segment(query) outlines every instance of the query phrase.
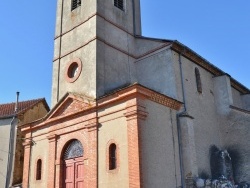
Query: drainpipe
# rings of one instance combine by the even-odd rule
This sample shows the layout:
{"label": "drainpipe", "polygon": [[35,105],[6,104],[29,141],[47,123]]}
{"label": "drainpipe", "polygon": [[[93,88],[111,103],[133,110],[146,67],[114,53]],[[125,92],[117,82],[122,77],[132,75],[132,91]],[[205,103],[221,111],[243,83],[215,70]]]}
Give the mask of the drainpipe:
{"label": "drainpipe", "polygon": [[12,119],[10,123],[10,127],[9,144],[8,156],[7,169],[7,174],[6,179],[5,188],[9,188],[10,186],[10,182],[12,178],[13,165],[13,161],[15,153],[14,154],[15,134],[17,122],[18,103],[19,99],[19,92],[17,92],[16,95],[16,101],[14,114]]}
{"label": "drainpipe", "polygon": [[182,150],[182,144],[181,140],[182,140],[181,134],[180,119],[181,115],[186,114],[187,112],[186,101],[186,97],[185,93],[183,75],[182,64],[181,57],[183,53],[182,51],[180,54],[179,52],[179,64],[181,80],[182,90],[183,101],[184,107],[183,111],[180,112],[176,114],[177,120],[177,129],[179,148],[179,156],[180,164],[181,180],[182,188],[186,188],[184,173],[183,159]]}

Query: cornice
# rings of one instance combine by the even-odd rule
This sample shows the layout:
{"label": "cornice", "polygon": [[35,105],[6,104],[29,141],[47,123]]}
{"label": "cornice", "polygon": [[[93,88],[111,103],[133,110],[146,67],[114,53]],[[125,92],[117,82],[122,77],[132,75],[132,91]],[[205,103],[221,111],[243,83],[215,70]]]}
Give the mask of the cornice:
{"label": "cornice", "polygon": [[126,99],[133,98],[138,98],[147,99],[149,100],[157,103],[175,110],[179,110],[181,107],[183,103],[165,95],[159,93],[155,91],[145,87],[137,83],[134,84],[129,86],[113,92],[111,94],[104,96],[101,98],[97,99],[97,102],[98,108],[103,107],[104,107],[113,103],[117,103],[119,101],[128,100]]}
{"label": "cornice", "polygon": [[177,42],[173,42],[172,47],[171,45],[172,50],[173,50],[179,53],[183,56],[200,66],[212,73],[213,75],[218,76],[222,75],[222,71],[215,67],[207,61],[197,54],[187,47]]}
{"label": "cornice", "polygon": [[[22,125],[21,127],[21,131],[26,133],[34,130],[37,130],[43,127],[49,126],[53,126],[58,123],[65,121],[65,122],[73,118],[80,117],[84,114],[89,113],[95,112],[95,107],[90,107],[92,108],[85,109],[78,112],[69,114],[55,118],[50,119],[37,122],[33,122],[29,124]],[[89,120],[90,119],[88,119],[85,120],[81,122],[85,122]],[[91,119],[93,118],[89,118]]]}
{"label": "cornice", "polygon": [[[95,104],[89,108],[85,109],[81,109],[80,111],[65,115],[56,117],[52,117],[48,115],[47,117],[38,121],[23,125],[20,127],[22,132],[25,133],[31,132],[48,126],[55,126],[56,124],[60,124],[63,122],[71,121],[69,120],[82,117],[86,115],[89,116],[83,119],[79,119],[79,122],[88,122],[84,128],[86,128],[90,131],[96,130],[98,126],[97,111],[98,110],[117,103],[129,100],[134,98],[139,99],[146,99],[162,105],[175,110],[179,110],[183,104],[181,102],[176,100],[172,98],[145,87],[137,83],[134,84],[116,91],[110,94],[97,99]],[[135,115],[139,117],[139,119],[145,119],[147,116],[147,112],[141,108],[137,108],[139,109],[131,110],[124,114],[128,118],[134,118]],[[48,131],[53,133],[57,128],[55,127]],[[61,104],[57,104],[57,108],[55,110],[64,104],[61,100]]]}
{"label": "cornice", "polygon": [[250,93],[249,89],[244,86],[234,79],[232,78],[230,78],[231,82],[231,86],[235,88],[236,90],[240,91],[243,95],[246,94],[250,94]]}
{"label": "cornice", "polygon": [[[221,76],[227,74],[221,70],[207,61],[189,48],[176,41],[175,40],[171,46],[171,49],[175,51],[185,57],[198,65],[211,73],[215,76]],[[231,77],[230,76],[231,86],[237,90],[242,94],[248,94],[250,93],[249,89],[244,86]]]}

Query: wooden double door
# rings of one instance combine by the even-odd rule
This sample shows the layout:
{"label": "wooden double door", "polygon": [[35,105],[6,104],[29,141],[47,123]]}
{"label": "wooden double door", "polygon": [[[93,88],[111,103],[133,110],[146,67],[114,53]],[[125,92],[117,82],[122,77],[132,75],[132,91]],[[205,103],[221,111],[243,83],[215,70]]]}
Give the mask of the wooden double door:
{"label": "wooden double door", "polygon": [[64,188],[84,188],[84,171],[85,173],[83,158],[81,157],[77,158],[75,158],[64,160],[64,164],[63,168],[64,174]]}

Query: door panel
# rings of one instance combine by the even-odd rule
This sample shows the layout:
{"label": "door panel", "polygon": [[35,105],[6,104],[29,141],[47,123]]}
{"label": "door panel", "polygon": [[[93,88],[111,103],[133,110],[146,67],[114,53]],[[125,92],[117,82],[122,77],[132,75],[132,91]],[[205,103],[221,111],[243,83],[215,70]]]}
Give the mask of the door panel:
{"label": "door panel", "polygon": [[74,188],[74,163],[69,163],[68,161],[68,164],[66,160],[65,162],[66,162],[64,166],[64,172],[65,184],[65,188]]}
{"label": "door panel", "polygon": [[83,161],[78,159],[79,158],[74,158],[76,159],[65,160],[64,169],[64,188],[84,188],[84,165]]}
{"label": "door panel", "polygon": [[75,188],[83,188],[84,186],[84,166],[83,162],[76,162],[75,165]]}

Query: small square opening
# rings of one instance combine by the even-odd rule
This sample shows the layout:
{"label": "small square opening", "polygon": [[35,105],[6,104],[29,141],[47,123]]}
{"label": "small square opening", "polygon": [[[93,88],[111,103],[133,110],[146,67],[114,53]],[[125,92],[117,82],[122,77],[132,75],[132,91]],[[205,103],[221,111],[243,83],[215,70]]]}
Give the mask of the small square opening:
{"label": "small square opening", "polygon": [[124,10],[124,1],[122,0],[114,0],[114,6],[120,9],[120,10]]}
{"label": "small square opening", "polygon": [[71,11],[72,11],[78,7],[81,6],[81,0],[72,0],[71,3]]}

